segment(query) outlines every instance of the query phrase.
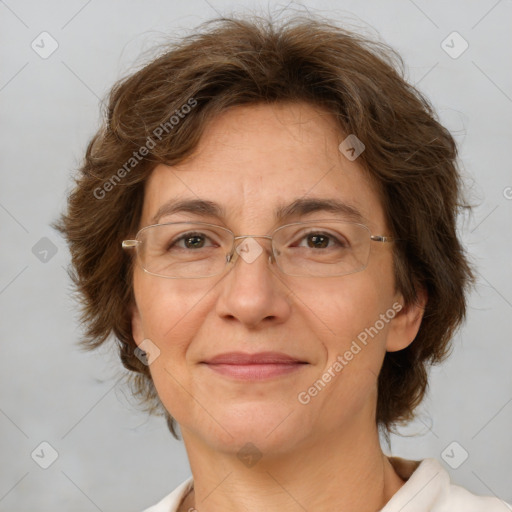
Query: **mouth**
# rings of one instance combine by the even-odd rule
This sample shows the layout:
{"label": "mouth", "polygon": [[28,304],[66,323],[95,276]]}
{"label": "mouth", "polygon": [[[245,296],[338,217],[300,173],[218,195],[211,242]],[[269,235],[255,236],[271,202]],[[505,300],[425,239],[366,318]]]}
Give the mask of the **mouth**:
{"label": "mouth", "polygon": [[201,363],[205,365],[214,372],[224,376],[240,380],[263,380],[291,374],[300,370],[308,364],[307,362],[282,353],[270,352],[251,354],[236,352],[221,354]]}

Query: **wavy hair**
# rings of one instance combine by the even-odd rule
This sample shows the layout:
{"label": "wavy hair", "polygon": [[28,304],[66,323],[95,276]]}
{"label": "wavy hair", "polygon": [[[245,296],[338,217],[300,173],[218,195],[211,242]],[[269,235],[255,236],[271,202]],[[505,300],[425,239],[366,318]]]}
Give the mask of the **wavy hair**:
{"label": "wavy hair", "polygon": [[449,353],[451,338],[465,316],[467,288],[475,279],[456,232],[457,213],[464,204],[454,139],[438,121],[429,100],[404,79],[404,67],[399,55],[390,47],[311,15],[278,22],[269,18],[219,18],[203,24],[191,34],[161,48],[161,54],[139,70],[116,83],[110,93],[103,124],[91,140],[68,200],[67,209],[54,225],[68,241],[72,259],[71,277],[81,300],[84,335],[80,344],[93,350],[113,335],[123,365],[128,369],[133,392],[150,411],[165,413],[170,431],[177,438],[176,421],[162,408],[148,368],[136,356],[131,327],[130,306],[134,302],[131,257],[121,249],[121,241],[137,232],[142,207],[145,182],[157,163],[172,165],[183,161],[197,146],[207,122],[229,107],[261,103],[305,102],[327,109],[338,121],[340,133],[356,135],[367,147],[358,160],[377,184],[391,234],[399,239],[393,250],[395,285],[407,305],[415,302],[421,288],[429,295],[421,325],[415,340],[404,350],[386,353],[378,380],[377,425],[388,433],[395,424],[410,422],[428,387],[428,366],[442,361]]}

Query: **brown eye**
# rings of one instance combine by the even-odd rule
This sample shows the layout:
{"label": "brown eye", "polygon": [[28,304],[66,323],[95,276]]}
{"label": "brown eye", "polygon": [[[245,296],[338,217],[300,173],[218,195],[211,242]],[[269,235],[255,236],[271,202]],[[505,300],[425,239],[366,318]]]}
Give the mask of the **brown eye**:
{"label": "brown eye", "polygon": [[[336,236],[330,233],[317,231],[312,231],[304,235],[300,239],[300,243],[297,244],[298,247],[305,247],[313,249],[345,248],[349,247],[349,243],[342,235]],[[304,245],[304,240],[307,245]]]}
{"label": "brown eye", "polygon": [[307,238],[308,242],[307,242],[309,247],[314,248],[324,248],[328,246],[329,244],[329,237],[322,235],[314,234],[316,235],[308,235]]}
{"label": "brown eye", "polygon": [[[175,248],[180,249],[200,249],[204,247],[209,239],[210,238],[201,233],[186,233],[174,240],[170,243],[167,250],[170,250]],[[210,246],[214,246],[211,243]]]}

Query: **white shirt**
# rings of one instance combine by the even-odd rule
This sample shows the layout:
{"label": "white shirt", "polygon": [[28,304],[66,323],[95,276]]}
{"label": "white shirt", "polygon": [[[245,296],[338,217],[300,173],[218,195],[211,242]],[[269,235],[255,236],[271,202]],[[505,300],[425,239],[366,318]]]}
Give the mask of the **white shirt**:
{"label": "white shirt", "polygon": [[[421,461],[413,461],[395,457],[388,457],[398,475],[406,482],[393,496],[380,512],[511,512],[512,506],[495,497],[488,497],[476,496],[460,486],[451,484],[449,474],[436,459],[428,458]],[[193,480],[191,476],[157,504],[145,510],[144,512],[177,512],[181,502],[193,486]]]}

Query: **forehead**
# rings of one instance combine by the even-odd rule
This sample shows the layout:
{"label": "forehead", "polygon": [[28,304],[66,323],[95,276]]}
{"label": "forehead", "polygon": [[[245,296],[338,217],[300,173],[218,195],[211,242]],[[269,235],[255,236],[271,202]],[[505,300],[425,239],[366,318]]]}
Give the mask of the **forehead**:
{"label": "forehead", "polygon": [[[360,213],[363,221],[371,228],[381,229],[386,225],[377,188],[359,162],[348,160],[337,148],[346,137],[341,131],[334,117],[327,111],[305,103],[286,104],[239,106],[225,111],[207,124],[195,152],[183,162],[174,166],[159,165],[153,170],[146,184],[141,225],[149,225],[159,211],[165,211],[163,206],[173,201],[204,200],[220,205],[219,220],[235,229],[242,224],[244,230],[251,228],[259,230],[276,226],[276,214],[294,201],[309,199],[327,199],[341,202]],[[172,213],[173,218],[190,218],[190,212]],[[205,210],[205,216],[213,221],[211,214]]]}

